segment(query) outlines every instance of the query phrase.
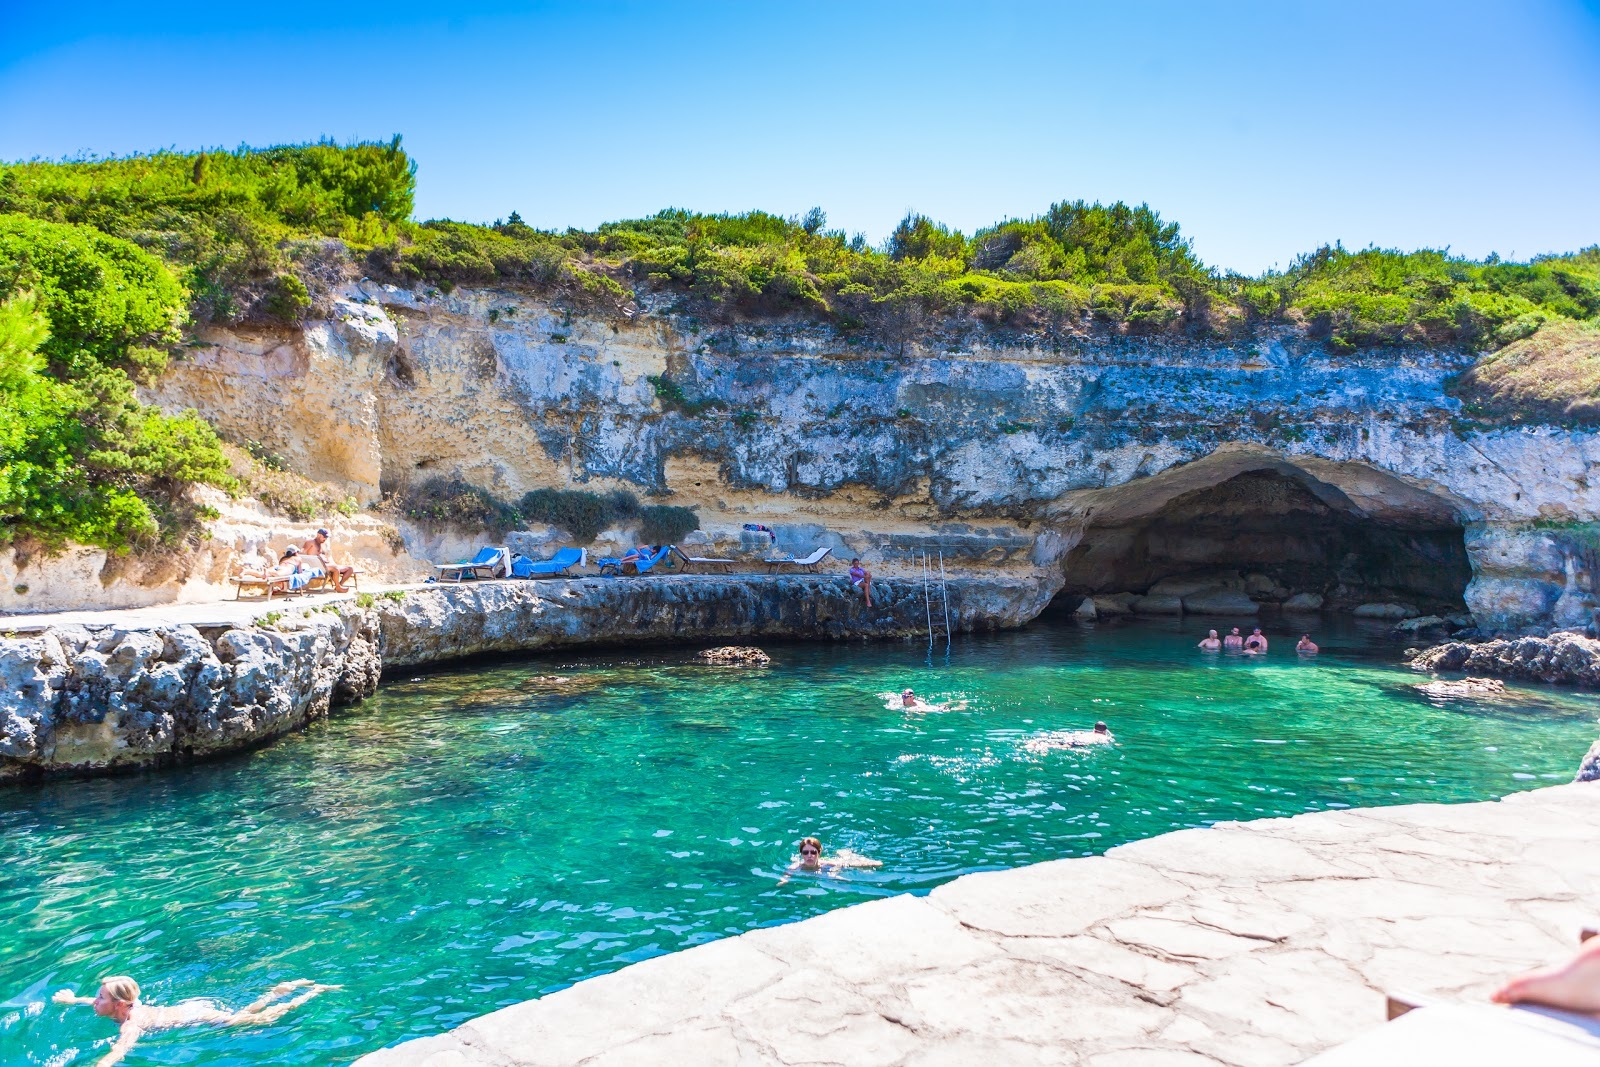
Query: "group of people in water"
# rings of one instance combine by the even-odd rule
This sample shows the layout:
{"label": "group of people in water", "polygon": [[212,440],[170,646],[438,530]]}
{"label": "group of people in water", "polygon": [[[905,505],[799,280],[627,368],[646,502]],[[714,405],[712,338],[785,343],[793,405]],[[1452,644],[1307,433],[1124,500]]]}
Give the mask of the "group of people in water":
{"label": "group of people in water", "polygon": [[[1199,642],[1197,647],[1203,651],[1231,651],[1246,655],[1266,655],[1270,642],[1258,626],[1247,636],[1240,635],[1240,627],[1233,627],[1227,636],[1219,638],[1217,629],[1210,629],[1206,637]],[[1319,653],[1319,646],[1312,641],[1308,633],[1303,633],[1295,647],[1298,653],[1312,655]]]}

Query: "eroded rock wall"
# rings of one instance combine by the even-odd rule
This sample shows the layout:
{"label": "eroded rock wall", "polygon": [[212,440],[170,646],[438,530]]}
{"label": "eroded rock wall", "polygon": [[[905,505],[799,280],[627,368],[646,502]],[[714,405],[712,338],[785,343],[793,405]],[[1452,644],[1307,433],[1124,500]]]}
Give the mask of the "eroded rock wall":
{"label": "eroded rock wall", "polygon": [[[942,639],[945,617],[938,587],[892,580],[875,583],[875,604],[869,609],[838,576],[793,575],[755,578],[692,576],[638,580],[589,579],[451,584],[373,600],[368,606],[345,600],[306,610],[293,608],[271,624],[201,630],[180,625],[135,629],[64,627],[25,637],[0,637],[0,782],[32,775],[105,771],[241,750],[373,693],[383,667],[419,667],[477,654],[612,644],[670,643],[685,640],[926,636],[930,607]],[[1019,626],[1039,614],[1055,588],[1024,577],[955,579],[947,584],[951,631],[964,632]]]}
{"label": "eroded rock wall", "polygon": [[575,316],[522,293],[500,290],[413,291],[363,283],[345,291],[332,320],[273,337],[219,331],[163,379],[152,398],[170,407],[195,406],[233,437],[260,441],[313,477],[338,481],[364,501],[431,475],[460,476],[511,498],[541,486],[628,487],[699,510],[708,532],[735,530],[741,522],[816,524],[849,537],[887,570],[910,564],[895,537],[1052,537],[1008,569],[1042,578],[1096,521],[1089,504],[1154,476],[1238,449],[1311,472],[1354,502],[1357,515],[1405,514],[1395,486],[1441,501],[1464,530],[1473,576],[1465,601],[1487,629],[1554,623],[1588,611],[1598,578],[1571,544],[1537,531],[1600,519],[1600,437],[1542,426],[1484,430],[1462,424],[1444,383],[1472,363],[1473,354],[1410,349],[1335,354],[1285,332],[1233,344],[1122,337],[1070,338],[1054,342],[984,333],[889,349],[862,344],[817,325],[710,325],[647,306],[631,319]]}

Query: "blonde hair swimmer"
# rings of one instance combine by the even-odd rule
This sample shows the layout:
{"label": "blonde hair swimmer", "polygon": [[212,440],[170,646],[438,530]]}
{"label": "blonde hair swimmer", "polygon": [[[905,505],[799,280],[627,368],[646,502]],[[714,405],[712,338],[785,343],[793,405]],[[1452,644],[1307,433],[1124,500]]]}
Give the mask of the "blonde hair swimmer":
{"label": "blonde hair swimmer", "polygon": [[137,981],[124,975],[102,978],[95,998],[80,997],[65,988],[54,994],[53,999],[58,1004],[91,1005],[97,1015],[114,1020],[121,1030],[107,1055],[98,1061],[98,1067],[108,1067],[121,1061],[145,1032],[197,1025],[254,1026],[271,1024],[320,993],[342,987],[319,984],[303,979],[279,983],[257,1000],[236,1012],[218,1008],[206,1000],[193,1000],[166,1007],[147,1005],[140,1002],[141,991]]}
{"label": "blonde hair swimmer", "polygon": [[798,854],[778,883],[783,885],[796,873],[815,873],[853,868],[868,869],[881,867],[882,863],[856,853],[849,849],[841,849],[831,856],[824,857],[820,839],[813,837],[804,837],[798,843]]}
{"label": "blonde hair swimmer", "polygon": [[1030,739],[1024,743],[1025,750],[1037,754],[1064,749],[1078,749],[1114,743],[1115,739],[1104,721],[1098,721],[1092,730],[1076,730],[1051,732]]}
{"label": "blonde hair swimmer", "polygon": [[891,692],[879,694],[885,701],[886,710],[900,710],[924,712],[960,711],[966,709],[967,705],[965,700],[945,702],[936,702],[917,697],[913,690],[908,687],[898,694]]}

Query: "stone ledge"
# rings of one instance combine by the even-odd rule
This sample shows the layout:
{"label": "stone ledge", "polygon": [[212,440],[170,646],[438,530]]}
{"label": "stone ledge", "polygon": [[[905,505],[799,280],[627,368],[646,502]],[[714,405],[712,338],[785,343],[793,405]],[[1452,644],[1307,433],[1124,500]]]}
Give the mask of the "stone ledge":
{"label": "stone ledge", "polygon": [[1497,802],[1345,810],[1182,831],[1114,848],[1105,855],[961,877],[924,897],[896,896],[660,957],[473,1020],[452,1031],[368,1054],[357,1067],[433,1067],[661,1064],[952,1064],[980,1062],[1125,1067],[1220,1064],[1255,1067],[1292,1064],[1381,1024],[1389,990],[1479,1001],[1505,976],[1568,953],[1600,896],[1600,853],[1592,847],[1600,806],[1600,786],[1569,785],[1516,794]]}

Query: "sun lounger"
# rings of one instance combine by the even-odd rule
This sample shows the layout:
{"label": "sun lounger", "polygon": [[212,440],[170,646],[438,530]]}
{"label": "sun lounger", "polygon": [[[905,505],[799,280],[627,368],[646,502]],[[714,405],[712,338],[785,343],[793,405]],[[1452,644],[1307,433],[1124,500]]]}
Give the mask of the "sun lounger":
{"label": "sun lounger", "polygon": [[484,546],[472,560],[440,565],[435,565],[440,583],[452,579],[458,583],[466,577],[479,578],[492,578],[503,577],[509,573],[509,552],[505,547]]}
{"label": "sun lounger", "polygon": [[1600,1020],[1539,1007],[1505,1007],[1487,1004],[1436,1003],[1405,1011],[1400,1017],[1306,1061],[1305,1067],[1418,1067],[1425,1064],[1448,1064],[1452,1067],[1503,1067],[1513,1064],[1543,1067],[1591,1067],[1600,1061]]}
{"label": "sun lounger", "polygon": [[671,545],[664,545],[652,555],[637,560],[624,562],[621,558],[607,558],[599,561],[602,575],[615,576],[632,573],[639,576],[647,572],[670,555],[675,547]]}
{"label": "sun lounger", "polygon": [[263,577],[251,577],[237,576],[229,579],[236,587],[236,600],[241,599],[244,591],[248,588],[263,594],[265,599],[270,600],[274,593],[284,596],[306,592],[314,582],[321,581],[325,577],[323,571],[319,568],[313,570],[296,572],[285,575],[274,575]]}
{"label": "sun lounger", "polygon": [[564,548],[557,551],[549,560],[533,562],[527,570],[526,577],[556,576],[565,576],[570,569],[581,564],[584,557],[584,550],[576,548]]}
{"label": "sun lounger", "polygon": [[789,566],[808,571],[815,572],[818,565],[831,552],[830,548],[824,547],[816,550],[809,555],[798,559],[791,557],[772,557],[764,560],[769,569],[769,573],[775,572],[781,567]]}
{"label": "sun lounger", "polygon": [[[336,591],[337,580],[331,575],[322,572],[306,586],[304,592]],[[347,579],[347,585],[346,592],[352,592],[357,590],[359,576],[362,572],[358,569],[353,569]]]}
{"label": "sun lounger", "polygon": [[689,556],[676,547],[672,546],[673,553],[680,562],[685,572],[690,572],[698,568],[712,570],[720,568],[725,572],[730,571],[739,561],[735,559],[726,558],[695,556]]}

